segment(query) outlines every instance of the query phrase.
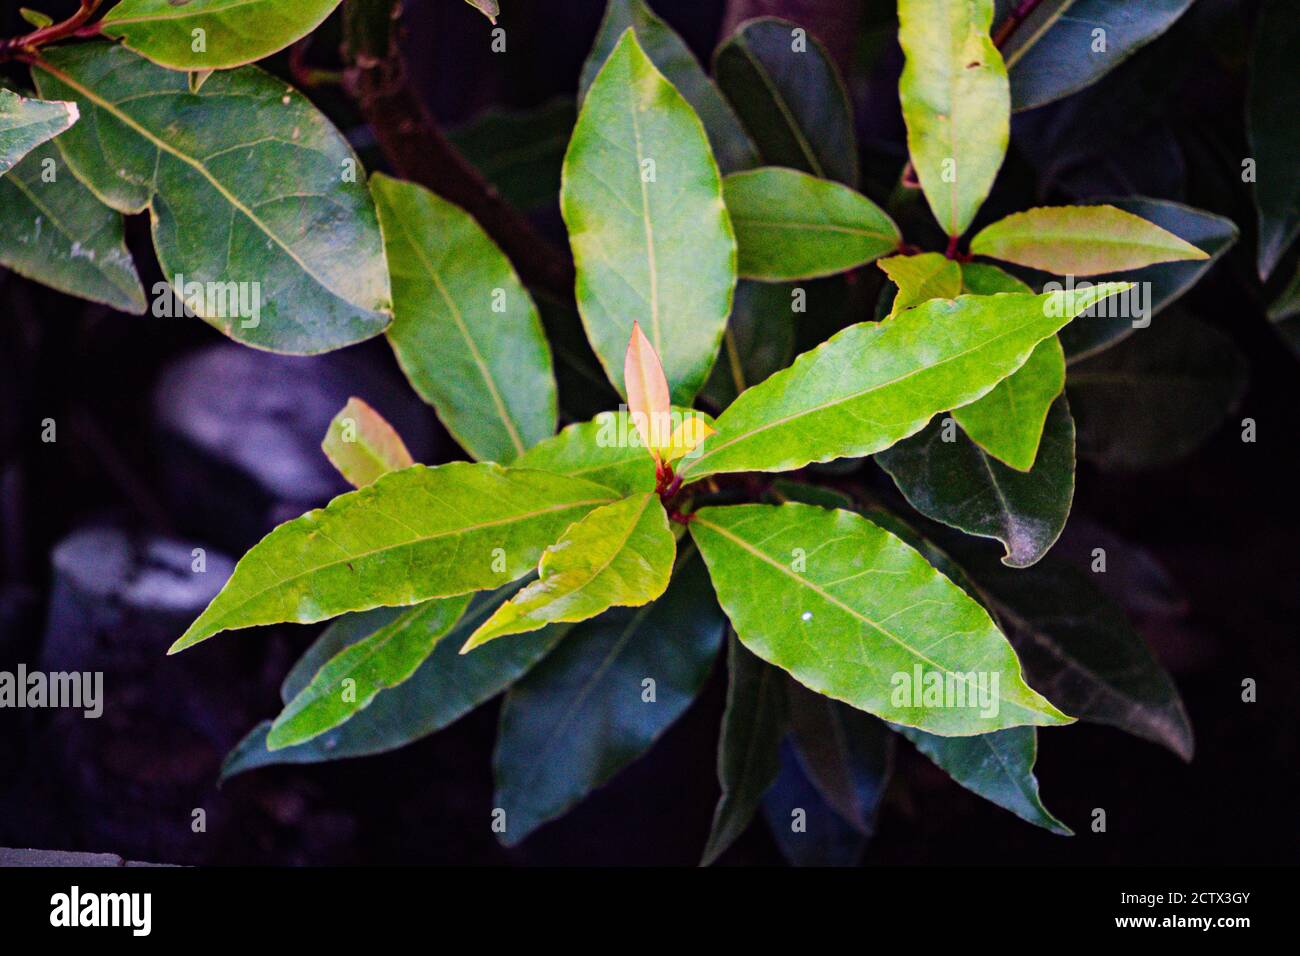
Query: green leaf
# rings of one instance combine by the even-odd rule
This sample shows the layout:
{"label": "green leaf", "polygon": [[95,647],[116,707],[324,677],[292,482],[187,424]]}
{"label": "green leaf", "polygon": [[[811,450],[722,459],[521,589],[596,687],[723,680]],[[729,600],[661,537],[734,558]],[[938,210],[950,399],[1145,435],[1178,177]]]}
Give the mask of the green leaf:
{"label": "green leaf", "polygon": [[[899,255],[878,261],[878,265],[898,288],[890,312],[890,316],[934,298],[954,299],[963,292],[963,270],[959,263],[939,253],[924,253],[915,255]],[[1023,291],[1032,292],[1026,286]]]}
{"label": "green leaf", "polygon": [[125,244],[122,216],[100,203],[67,169],[54,143],[43,143],[0,179],[0,263],[20,274],[59,290],[136,315],[146,312],[147,303],[133,260]]}
{"label": "green leaf", "polygon": [[790,169],[769,167],[729,175],[724,182],[724,199],[735,229],[739,248],[739,273],[742,277],[773,281],[813,278],[850,270],[896,249],[901,239],[896,226],[878,206],[849,187]]}
{"label": "green leaf", "polygon": [[50,102],[22,97],[10,90],[0,89],[0,177],[4,175],[32,150],[72,126],[79,118],[78,106],[72,102]]}
{"label": "green leaf", "polygon": [[1060,337],[1069,361],[1075,361],[1101,351],[1126,337],[1184,294],[1234,245],[1238,237],[1238,229],[1232,221],[1224,217],[1169,201],[1136,197],[1111,200],[1110,204],[1151,222],[1193,244],[1207,254],[1208,258],[1155,265],[1142,269],[1106,277],[1111,280],[1132,282],[1146,298],[1144,315],[1088,316],[1063,330]]}
{"label": "green leaf", "polygon": [[615,606],[636,607],[651,602],[665,591],[672,573],[676,544],[665,511],[657,495],[648,492],[597,508],[568,528],[560,538],[543,553],[539,566],[539,579],[516,594],[470,637],[460,652],[465,653],[499,637],[537,630],[551,623],[585,621]]}
{"label": "green leaf", "polygon": [[725,333],[722,352],[700,397],[720,409],[725,409],[749,385],[759,383],[789,363],[795,348],[795,328],[791,285],[743,281],[737,284],[734,307]]}
{"label": "green leaf", "polygon": [[716,50],[713,69],[718,84],[755,140],[764,164],[801,170],[822,179],[832,179],[855,189],[858,184],[858,158],[852,111],[844,81],[821,43],[805,31],[803,48],[794,49],[795,22],[765,16],[745,23]]}
{"label": "green leaf", "polygon": [[514,112],[490,109],[467,124],[449,132],[448,137],[460,152],[497,190],[505,201],[522,210],[529,211],[558,205],[563,159],[576,118],[576,107],[572,98],[559,98],[533,110]]}
{"label": "green leaf", "polygon": [[763,796],[762,805],[768,828],[782,855],[793,867],[844,867],[857,865],[869,839],[840,815],[831,805],[810,778],[810,772],[796,750],[791,737],[787,736],[780,746],[780,771],[775,781]]}
{"label": "green leaf", "polygon": [[[1018,471],[1029,471],[1034,465],[1049,408],[1063,389],[1065,381],[1065,356],[1058,338],[1050,337],[1039,344],[1022,367],[977,401],[953,410],[952,415],[966,433],[982,450]],[[970,263],[961,266],[964,290],[969,293],[987,295],[1009,292],[1030,292],[1029,287],[996,267]]]}
{"label": "green leaf", "polygon": [[1155,224],[1110,205],[1040,207],[1012,214],[984,228],[970,242],[971,253],[996,258],[1060,275],[1090,276],[1138,268],[1162,262],[1209,259],[1208,254]]}
{"label": "green leaf", "polygon": [[23,7],[18,10],[24,21],[39,29],[49,26],[54,22],[52,17],[45,13],[28,8]]}
{"label": "green leaf", "polygon": [[378,630],[336,654],[313,676],[309,684],[291,700],[274,722],[266,740],[268,750],[278,750],[310,740],[346,722],[370,705],[379,693],[395,687],[406,681],[429,656],[437,643],[459,620],[469,604],[470,595],[463,595],[415,605]]}
{"label": "green leaf", "polygon": [[434,468],[419,465],[383,476],[373,483],[276,528],[246,554],[221,592],[168,652],[175,653],[225,630],[279,622],[312,623],[350,611],[409,604],[499,586],[532,570],[543,552],[572,523],[616,496],[601,485],[538,471],[456,462]]}
{"label": "green leaf", "polygon": [[102,18],[102,32],[156,63],[174,70],[225,69],[257,61],[286,47],[315,30],[339,4],[338,0],[209,0],[122,0]]}
{"label": "green leaf", "polygon": [[989,35],[994,0],[898,0],[899,39],[907,60],[898,86],[912,163],[935,218],[949,236],[959,236],[966,230],[988,194],[1004,158],[1009,140],[1010,97],[1006,68]]}
{"label": "green leaf", "polygon": [[924,515],[965,532],[1001,541],[1005,548],[1004,563],[1012,567],[1024,568],[1040,560],[1060,536],[1069,514],[1074,490],[1074,424],[1065,397],[1060,395],[1050,408],[1036,464],[1028,473],[1015,470],[994,459],[950,425],[938,418],[919,434],[877,454],[875,460],[887,471],[910,504]]}
{"label": "green leaf", "polygon": [[1040,800],[1038,782],[1033,772],[1037,756],[1037,730],[1032,727],[1021,727],[968,737],[942,737],[899,726],[899,731],[913,743],[919,751],[966,789],[1013,813],[1022,819],[1059,835],[1073,835],[1071,830],[1049,812]]}
{"label": "green leaf", "polygon": [[1300,48],[1300,23],[1294,5],[1281,0],[1266,0],[1259,15],[1257,38],[1252,58],[1247,103],[1247,132],[1256,170],[1253,193],[1259,220],[1258,272],[1262,280],[1269,277],[1282,255],[1300,233],[1300,185],[1295,158],[1300,147],[1300,135],[1297,131],[1296,118],[1300,108],[1300,92],[1295,81],[1295,67]]}
{"label": "green leaf", "polygon": [[722,794],[713,817],[711,829],[702,859],[702,865],[711,865],[746,829],[780,770],[780,746],[788,727],[788,707],[782,674],[747,650],[733,633],[728,640],[728,664],[729,682],[718,752],[717,772]]}
{"label": "green leaf", "polygon": [[[1160,36],[1190,7],[1192,0],[1143,0],[1139,4],[1126,0],[1048,0],[1014,32],[1004,49],[1011,85],[1012,104],[1016,111],[1030,109],[1063,98],[1096,82],[1143,46]],[[999,14],[1009,11],[1015,0],[998,0]]]}
{"label": "green leaf", "polygon": [[793,743],[805,773],[827,803],[860,834],[871,835],[875,828],[875,820],[891,770],[894,738],[879,720],[857,709],[809,690],[794,680],[786,680]]}
{"label": "green leaf", "polygon": [[1023,683],[1016,655],[983,608],[901,540],[857,514],[791,503],[779,506],[749,505],[704,508],[695,513],[689,527],[707,563],[719,600],[742,642],[758,656],[785,670],[813,690],[898,723],[946,735],[969,735],[1026,724],[1049,725],[1072,721]]}
{"label": "green leaf", "polygon": [[1053,556],[1030,569],[1010,570],[984,557],[962,552],[957,556],[975,580],[983,603],[1003,622],[1032,682],[1080,720],[1110,725],[1168,748],[1188,761],[1193,750],[1192,731],[1176,688],[1118,607],[1080,571]]}
{"label": "green leaf", "polygon": [[414,462],[402,439],[388,422],[365,402],[353,396],[331,422],[321,448],[330,461],[349,483],[358,488],[372,483],[383,474],[411,466]]}
{"label": "green leaf", "polygon": [[[472,655],[460,655],[457,650],[467,635],[520,587],[515,583],[493,592],[475,595],[465,616],[438,643],[410,679],[378,695],[369,706],[342,725],[304,743],[270,752],[265,745],[272,721],[262,721],[228,754],[221,771],[222,779],[267,765],[318,763],[391,751],[438,731],[505,689],[546,655],[569,630],[569,625],[553,627],[509,641],[497,642]],[[324,663],[343,650],[407,614],[409,608],[382,608],[342,617],[325,630],[287,677],[280,696],[286,704],[303,690]]]}
{"label": "green leaf", "polygon": [[150,209],[155,249],[165,278],[205,290],[196,299],[182,290],[193,311],[227,335],[254,347],[297,354],[314,354],[357,342],[380,333],[390,320],[388,273],[374,208],[359,161],[344,138],[306,98],[256,67],[215,74],[197,95],[190,92],[187,74],[159,68],[121,47],[98,42],[49,48],[33,73],[41,93],[77,101],[83,120],[59,138],[58,145],[74,174],[111,208],[128,215]]}
{"label": "green leaf", "polygon": [[1300,314],[1300,263],[1298,263],[1295,273],[1267,310],[1267,317],[1273,322],[1280,325],[1286,321]]}
{"label": "green leaf", "polygon": [[643,53],[633,33],[625,33],[588,91],[566,156],[561,202],[577,266],[576,296],[588,336],[610,379],[622,392],[622,366],[633,322],[638,321],[660,358],[675,402],[686,406],[705,381],[715,359],[732,302],[736,257],[735,237],[723,202],[721,180],[696,114]]}
{"label": "green leaf", "polygon": [[721,94],[680,37],[641,0],[610,0],[591,51],[583,66],[579,82],[579,98],[585,99],[597,76],[628,29],[633,30],[639,45],[654,65],[690,105],[701,120],[719,166],[726,172],[749,168],[757,164],[754,147],[730,104]]}
{"label": "green leaf", "polygon": [[[555,819],[650,748],[697,696],[716,658],[725,624],[694,548],[685,548],[668,590],[652,604],[638,609],[620,609],[574,627],[553,653],[511,689],[504,704],[493,762],[496,785],[495,805],[506,810],[506,829],[501,839],[509,846],[520,842],[544,822]],[[646,701],[646,679],[653,680],[654,700]]]}
{"label": "green leaf", "polygon": [[1109,469],[1127,471],[1172,463],[1190,453],[1221,426],[1246,389],[1247,363],[1227,335],[1189,316],[1172,316],[1101,354],[1071,366],[1066,385],[1077,418],[1079,454]]}
{"label": "green leaf", "polygon": [[717,433],[704,442],[701,455],[680,471],[691,480],[721,472],[794,470],[812,462],[871,455],[920,430],[938,412],[974,402],[1024,363],[1038,343],[1064,326],[1072,316],[1126,287],[1119,285],[1099,285],[1069,293],[1041,295],[962,296],[955,300],[931,300],[881,323],[862,323],[848,328],[738,398],[716,421]]}
{"label": "green leaf", "polygon": [[377,174],[371,180],[391,276],[394,318],[386,333],[399,362],[415,390],[431,405],[456,441],[476,459],[507,463],[556,430],[557,398],[551,355],[536,307],[507,258],[469,214],[421,186]]}

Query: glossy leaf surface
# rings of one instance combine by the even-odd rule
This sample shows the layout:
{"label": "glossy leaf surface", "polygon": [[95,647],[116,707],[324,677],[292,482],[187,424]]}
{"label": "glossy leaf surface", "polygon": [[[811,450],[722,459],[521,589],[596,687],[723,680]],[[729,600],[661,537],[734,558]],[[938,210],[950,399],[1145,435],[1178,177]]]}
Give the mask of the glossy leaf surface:
{"label": "glossy leaf surface", "polygon": [[[853,513],[791,503],[780,506],[750,505],[705,508],[696,513],[689,527],[704,556],[721,603],[742,642],[758,656],[783,669],[811,689],[898,723],[948,735],[969,735],[1013,726],[1067,723],[1071,720],[1023,683],[1015,653],[982,607],[932,567],[919,553],[882,528]],[[923,687],[949,684],[951,692],[926,700]]]}
{"label": "glossy leaf surface", "polygon": [[79,114],[77,105],[71,102],[47,101],[25,98],[7,89],[0,89],[0,176],[4,176],[32,150],[67,129],[77,121]]}

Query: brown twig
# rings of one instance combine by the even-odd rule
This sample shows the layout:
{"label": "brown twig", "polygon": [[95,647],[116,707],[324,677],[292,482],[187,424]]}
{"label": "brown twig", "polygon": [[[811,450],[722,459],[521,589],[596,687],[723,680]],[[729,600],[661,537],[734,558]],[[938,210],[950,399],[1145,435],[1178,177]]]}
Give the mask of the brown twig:
{"label": "brown twig", "polygon": [[102,4],[102,0],[81,0],[78,10],[64,21],[39,28],[23,36],[0,40],[0,61],[17,58],[19,54],[33,55],[41,46],[64,39],[91,36],[99,33],[99,23],[87,26],[88,22]]}
{"label": "brown twig", "polygon": [[348,64],[343,84],[371,126],[382,151],[397,175],[426,187],[470,213],[510,259],[526,284],[540,288],[565,303],[574,301],[574,271],[571,259],[539,234],[528,219],[510,205],[450,143],[427,108],[409,84],[405,62],[398,45],[398,20],[401,5],[394,0],[348,0],[345,16],[345,59]]}

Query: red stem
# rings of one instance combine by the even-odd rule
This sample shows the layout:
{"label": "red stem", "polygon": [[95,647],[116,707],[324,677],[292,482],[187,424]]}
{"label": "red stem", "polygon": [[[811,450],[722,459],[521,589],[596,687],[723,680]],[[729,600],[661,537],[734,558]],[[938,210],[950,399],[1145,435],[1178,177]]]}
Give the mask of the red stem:
{"label": "red stem", "polygon": [[67,38],[93,36],[99,32],[99,23],[86,27],[87,22],[102,4],[102,0],[81,0],[79,9],[66,20],[43,27],[25,35],[0,41],[0,60],[15,58],[20,53],[33,53],[43,45]]}

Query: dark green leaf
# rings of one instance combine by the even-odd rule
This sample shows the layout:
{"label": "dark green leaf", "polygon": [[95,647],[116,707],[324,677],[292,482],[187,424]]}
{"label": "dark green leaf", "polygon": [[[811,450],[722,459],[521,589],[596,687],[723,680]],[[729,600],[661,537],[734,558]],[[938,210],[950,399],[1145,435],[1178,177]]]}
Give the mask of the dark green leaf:
{"label": "dark green leaf", "polygon": [[68,170],[54,143],[40,145],[0,180],[0,263],[22,275],[66,293],[102,303],[124,312],[143,314],[148,306],[131,256],[125,245],[122,216],[99,202]]}
{"label": "dark green leaf", "polygon": [[725,173],[751,167],[758,164],[753,145],[733,110],[678,35],[640,0],[610,0],[592,49],[583,67],[579,83],[580,99],[584,98],[626,29],[632,29],[646,55],[697,113],[703,124],[718,164]]}
{"label": "dark green leaf", "polygon": [[775,781],[763,797],[762,806],[770,830],[782,854],[791,865],[802,867],[843,867],[856,865],[869,839],[843,819],[817,790],[789,737],[780,746],[780,770]]}
{"label": "dark green leaf", "polygon": [[1074,425],[1066,398],[1060,395],[1050,408],[1035,466],[1028,472],[1019,472],[994,459],[944,419],[937,419],[919,434],[877,454],[875,460],[888,472],[911,505],[928,517],[969,533],[998,540],[1005,546],[1004,564],[1020,568],[1035,564],[1057,540],[1067,520],[1074,491]]}
{"label": "dark green leaf", "polygon": [[[60,137],[57,144],[76,176],[110,207],[127,214],[151,210],[155,247],[164,277],[174,283],[183,276],[185,298],[193,310],[223,332],[246,344],[275,351],[307,355],[341,347],[379,334],[390,320],[389,284],[380,231],[362,168],[347,141],[305,97],[254,67],[215,74],[197,95],[190,92],[186,74],[157,67],[122,47],[96,42],[51,48],[33,73],[42,93],[78,101],[83,120]],[[192,286],[205,290],[195,297],[189,294]]]}
{"label": "dark green leaf", "polygon": [[795,316],[793,312],[792,285],[741,280],[737,287],[733,309],[724,338],[722,352],[700,397],[723,410],[750,385],[759,383],[789,364],[795,345]]}
{"label": "dark green leaf", "polygon": [[685,549],[668,590],[653,604],[634,609],[621,608],[573,628],[552,654],[510,690],[504,705],[495,755],[496,805],[506,810],[506,829],[501,839],[509,846],[519,842],[544,823],[559,816],[638,757],[685,711],[704,683],[718,651],[725,624],[694,548]]}
{"label": "dark green leaf", "polygon": [[419,185],[376,174],[370,183],[379,213],[391,278],[394,316],[387,334],[399,362],[415,390],[435,408],[451,435],[476,459],[509,463],[531,446],[555,433],[558,399],[550,352],[536,307],[506,256],[468,213]]}
{"label": "dark green leaf", "polygon": [[1227,335],[1187,315],[1172,315],[1103,353],[1071,366],[1066,386],[1077,421],[1079,454],[1107,468],[1130,470],[1168,464],[1190,453],[1221,425],[1244,392],[1247,376],[1246,362]]}
{"label": "dark green leaf", "polygon": [[852,111],[844,84],[826,50],[817,39],[802,31],[802,45],[796,48],[796,23],[768,16],[746,22],[718,48],[714,58],[715,78],[755,141],[765,164],[801,170],[823,179],[832,179],[855,189],[858,184],[858,158]]}
{"label": "dark green leaf", "polygon": [[962,786],[1027,821],[1061,835],[1073,835],[1071,830],[1049,812],[1042,804],[1033,770],[1037,756],[1037,729],[1032,727],[1021,727],[970,737],[941,737],[900,726],[898,731],[916,745],[917,749]]}
{"label": "dark green leaf", "polygon": [[520,112],[488,111],[468,124],[449,133],[449,138],[457,148],[511,205],[529,211],[558,203],[563,158],[576,118],[576,108],[572,98],[557,99],[535,110]]}
{"label": "dark green leaf", "polygon": [[777,777],[781,766],[779,748],[787,730],[788,708],[782,673],[748,651],[732,633],[728,641],[728,663],[729,683],[718,751],[718,776],[722,794],[714,813],[711,830],[702,858],[702,865],[711,865],[747,829],[765,794]]}
{"label": "dark green leaf", "polygon": [[1285,0],[1266,0],[1259,15],[1257,39],[1253,55],[1247,103],[1247,128],[1255,172],[1254,199],[1259,218],[1258,274],[1266,280],[1300,231],[1300,177],[1296,173],[1296,158],[1300,145],[1297,117],[1300,112],[1300,84],[1296,84],[1295,71],[1300,52],[1300,19],[1294,4]]}
{"label": "dark green leaf", "polygon": [[[1185,12],[1193,0],[1050,0],[1040,6],[1037,16],[1028,20],[1013,34],[1004,51],[1010,75],[1012,103],[1015,110],[1025,110],[1060,99],[1097,81],[1143,46],[1160,36]],[[1000,15],[1011,9],[1014,0],[999,0]]]}
{"label": "dark green leaf", "polygon": [[723,202],[720,176],[697,115],[642,51],[632,30],[625,32],[586,95],[566,158],[561,203],[577,266],[577,300],[589,338],[611,381],[622,391],[623,364],[634,321],[638,321],[661,360],[675,403],[687,405],[704,383],[716,357],[731,306],[735,279],[736,250],[733,231]]}

